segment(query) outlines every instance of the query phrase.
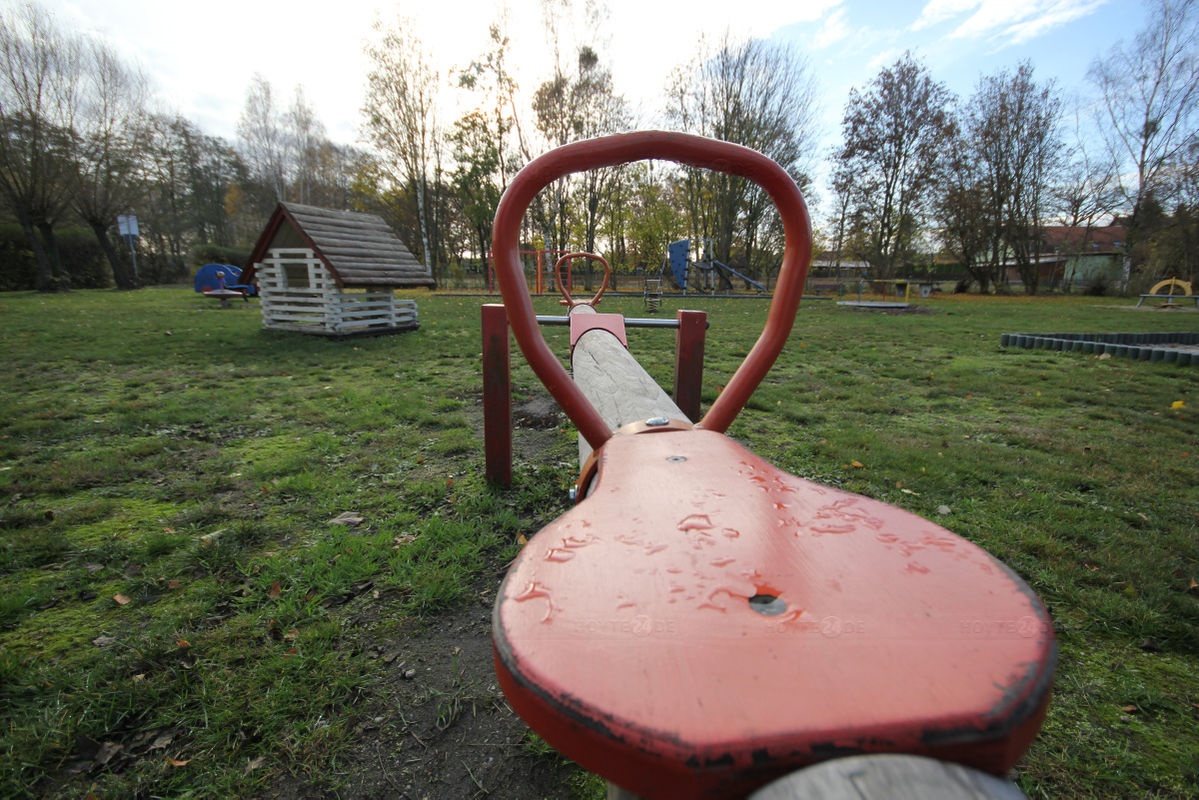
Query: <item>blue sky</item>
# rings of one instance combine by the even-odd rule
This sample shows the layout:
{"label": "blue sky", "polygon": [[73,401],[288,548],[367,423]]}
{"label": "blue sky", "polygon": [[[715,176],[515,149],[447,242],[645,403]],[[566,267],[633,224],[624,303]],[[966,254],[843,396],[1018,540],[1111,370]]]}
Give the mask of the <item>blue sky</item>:
{"label": "blue sky", "polygon": [[[1144,5],[1134,0],[806,0],[790,3],[773,0],[606,0],[607,19],[597,26],[585,20],[584,0],[574,0],[576,13],[561,24],[564,43],[586,41],[608,57],[616,84],[652,125],[661,105],[660,96],[670,70],[693,56],[702,38],[718,39],[724,31],[791,42],[808,57],[821,87],[822,154],[837,141],[842,111],[851,85],[861,87],[908,48],[927,61],[934,77],[960,95],[969,95],[980,76],[1030,59],[1040,78],[1054,78],[1066,94],[1083,90],[1088,64],[1120,39],[1133,37],[1145,21]],[[361,51],[375,18],[410,17],[443,72],[466,64],[487,47],[487,27],[500,11],[495,0],[406,1],[390,4],[365,0],[340,0],[335,4],[298,2],[287,7],[258,0],[210,0],[198,5],[155,0],[41,0],[63,26],[104,37],[153,77],[162,106],[182,113],[209,132],[232,140],[252,74],[264,74],[286,105],[298,84],[336,142],[357,143],[365,75],[368,65]],[[539,0],[509,0],[506,9],[514,63],[522,87],[528,91],[547,75],[551,64]]]}
{"label": "blue sky", "polygon": [[1085,77],[1090,63],[1122,38],[1134,36],[1144,20],[1143,4],[1129,0],[1018,0],[971,2],[967,0],[931,0],[927,3],[890,3],[878,0],[855,0],[837,5],[818,24],[806,23],[787,26],[773,33],[775,39],[792,43],[808,54],[823,88],[825,128],[834,140],[839,137],[839,123],[850,87],[864,87],[882,67],[891,64],[907,49],[924,59],[934,77],[964,99],[973,92],[980,76],[1016,66],[1022,60],[1032,61],[1038,79],[1053,79],[1067,97],[1090,91]]}

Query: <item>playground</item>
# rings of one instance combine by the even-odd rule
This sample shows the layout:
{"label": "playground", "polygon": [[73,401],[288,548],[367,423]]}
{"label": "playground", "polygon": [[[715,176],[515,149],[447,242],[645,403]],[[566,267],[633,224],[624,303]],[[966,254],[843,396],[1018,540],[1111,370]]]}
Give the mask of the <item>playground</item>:
{"label": "playground", "polygon": [[[185,288],[126,293],[14,294],[0,298],[0,335],[11,365],[1,380],[9,403],[0,438],[3,615],[0,624],[5,796],[180,794],[275,797],[376,796],[602,797],[603,783],[570,765],[527,730],[502,701],[490,659],[490,614],[501,577],[526,540],[565,510],[577,463],[575,434],[521,360],[513,359],[515,479],[511,490],[489,489],[483,477],[479,299],[416,293],[423,325],[413,333],[345,341],[263,330],[255,299],[223,310]],[[787,472],[911,510],[986,548],[1024,577],[1049,608],[1061,648],[1053,697],[1043,729],[1015,770],[1016,784],[1031,797],[1188,797],[1197,775],[1199,682],[1195,676],[1199,558],[1196,543],[1199,371],[1170,364],[1000,345],[1005,331],[1193,330],[1193,314],[1112,308],[1110,299],[945,298],[930,299],[923,315],[851,313],[827,303],[803,306],[782,357],[728,433]],[[765,303],[688,297],[710,320],[701,403],[709,407],[762,328]],[[628,346],[659,384],[671,386],[674,356],[671,332],[630,328]],[[642,298],[605,298],[603,309],[640,316]],[[567,351],[567,329],[545,328],[552,349]],[[535,300],[537,313],[561,314],[554,297]]]}

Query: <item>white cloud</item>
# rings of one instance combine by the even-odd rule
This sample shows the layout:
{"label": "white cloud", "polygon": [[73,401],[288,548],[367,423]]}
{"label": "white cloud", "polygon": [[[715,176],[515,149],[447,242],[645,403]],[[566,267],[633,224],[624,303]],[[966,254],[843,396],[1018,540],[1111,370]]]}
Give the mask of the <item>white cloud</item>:
{"label": "white cloud", "polygon": [[924,7],[920,16],[912,26],[912,30],[919,30],[950,21],[958,21],[957,27],[948,34],[948,38],[981,38],[1002,39],[1004,45],[1026,41],[1089,14],[1108,0],[931,0]]}
{"label": "white cloud", "polygon": [[985,0],[931,0],[924,7],[920,16],[911,27],[912,30],[920,30],[958,16],[979,6]]}
{"label": "white cloud", "polygon": [[846,21],[846,13],[844,7],[838,7],[825,18],[819,30],[814,37],[813,44],[814,48],[824,48],[847,38],[849,31]]}
{"label": "white cloud", "polygon": [[1009,27],[1003,34],[1010,44],[1016,44],[1036,37],[1056,27],[1086,16],[1102,6],[1108,0],[1094,0],[1088,3],[1062,2],[1039,17],[1019,22]]}

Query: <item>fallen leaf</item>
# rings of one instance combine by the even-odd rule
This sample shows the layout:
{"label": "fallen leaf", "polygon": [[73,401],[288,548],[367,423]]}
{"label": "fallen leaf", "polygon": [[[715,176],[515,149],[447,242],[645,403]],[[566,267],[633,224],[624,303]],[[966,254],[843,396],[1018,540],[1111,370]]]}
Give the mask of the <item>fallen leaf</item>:
{"label": "fallen leaf", "polygon": [[526,544],[528,540],[527,537],[522,534],[517,536],[517,543],[522,545]]}
{"label": "fallen leaf", "polygon": [[281,587],[278,581],[273,581],[270,586],[268,594],[271,599],[278,599],[281,595],[282,592]]}
{"label": "fallen leaf", "polygon": [[1121,708],[1122,711],[1129,713],[1135,713],[1139,711],[1138,707],[1135,705],[1126,705]]}
{"label": "fallen leaf", "polygon": [[338,525],[343,525],[349,527],[356,527],[365,521],[363,517],[355,512],[343,512],[343,513],[329,520],[327,524]]}
{"label": "fallen leaf", "polygon": [[190,643],[184,639],[180,638],[177,642],[177,647],[182,649],[186,649],[191,647]]}
{"label": "fallen leaf", "polygon": [[1172,403],[1170,408],[1173,410],[1185,409],[1186,407],[1184,400],[1177,400]]}
{"label": "fallen leaf", "polygon": [[172,527],[165,527],[161,530],[166,533],[174,533],[176,532],[174,528]]}
{"label": "fallen leaf", "polygon": [[92,644],[99,647],[105,647],[117,641],[114,637],[104,636],[100,636],[92,640]]}
{"label": "fallen leaf", "polygon": [[172,590],[177,589],[181,587],[180,581],[172,579],[167,584],[167,588]]}
{"label": "fallen leaf", "polygon": [[287,651],[284,655],[285,659],[298,654],[298,648],[292,648]]}
{"label": "fallen leaf", "polygon": [[265,756],[259,756],[249,761],[244,772],[248,773],[254,770],[262,767],[265,762],[266,758]]}
{"label": "fallen leaf", "polygon": [[182,767],[190,763],[191,759],[184,760],[180,760],[168,757],[166,757],[165,761],[175,767]]}
{"label": "fallen leaf", "polygon": [[112,599],[118,604],[123,606],[131,602],[131,598],[125,595],[119,593],[114,595]]}
{"label": "fallen leaf", "polygon": [[110,760],[124,749],[123,745],[112,742],[104,742],[94,757],[95,764],[99,766],[105,766]]}
{"label": "fallen leaf", "polygon": [[288,631],[283,635],[283,639],[288,640],[295,640],[298,636],[298,630],[293,628]]}
{"label": "fallen leaf", "polygon": [[152,750],[159,749],[164,749],[173,741],[174,733],[170,731],[165,731],[157,736],[153,742],[148,748]]}
{"label": "fallen leaf", "polygon": [[937,509],[937,513],[941,515],[948,515],[952,513],[952,511],[950,507],[946,505],[940,505]]}
{"label": "fallen leaf", "polygon": [[864,468],[865,465],[861,462],[857,460],[852,460],[850,463],[851,466],[855,468]]}

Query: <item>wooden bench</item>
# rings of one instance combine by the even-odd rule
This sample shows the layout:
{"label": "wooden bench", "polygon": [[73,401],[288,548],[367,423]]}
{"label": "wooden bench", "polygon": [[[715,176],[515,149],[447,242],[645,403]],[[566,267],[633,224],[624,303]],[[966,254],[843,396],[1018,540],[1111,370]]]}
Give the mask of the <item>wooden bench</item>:
{"label": "wooden bench", "polygon": [[1174,306],[1179,305],[1173,301],[1182,300],[1191,300],[1195,301],[1197,307],[1199,307],[1199,295],[1175,295],[1153,294],[1141,294],[1136,307],[1139,307],[1148,299],[1164,301],[1163,306]]}
{"label": "wooden bench", "polygon": [[[1168,278],[1157,283],[1151,288],[1149,293],[1141,294],[1136,307],[1140,307],[1146,299],[1153,299],[1164,300],[1163,307],[1177,307],[1175,300],[1194,300],[1199,308],[1199,295],[1193,294],[1192,283],[1176,278]],[[1180,294],[1173,294],[1175,287],[1182,290]],[[1164,295],[1161,290],[1165,290]]]}

